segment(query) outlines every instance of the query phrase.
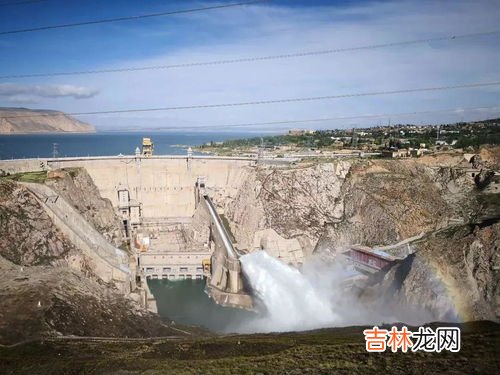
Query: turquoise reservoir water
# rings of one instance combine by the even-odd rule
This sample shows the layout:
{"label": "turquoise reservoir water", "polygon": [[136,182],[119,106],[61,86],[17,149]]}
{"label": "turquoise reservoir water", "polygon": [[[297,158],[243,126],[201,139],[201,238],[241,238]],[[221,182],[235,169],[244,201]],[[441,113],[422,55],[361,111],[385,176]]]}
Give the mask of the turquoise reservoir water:
{"label": "turquoise reservoir water", "polygon": [[218,305],[204,293],[205,284],[205,280],[181,280],[177,281],[161,280],[149,280],[148,284],[157,302],[158,310],[159,314],[180,323],[191,325],[202,326],[217,333],[229,333],[241,330],[242,325],[246,325],[259,316],[254,312],[226,307]]}
{"label": "turquoise reservoir water", "polygon": [[136,147],[141,145],[143,137],[152,137],[155,147],[155,154],[186,154],[186,146],[196,146],[207,142],[252,137],[256,133],[241,133],[173,132],[129,132],[125,133],[113,132],[101,132],[90,134],[50,134],[28,135],[0,135],[0,159],[23,158],[52,157],[53,146],[56,142],[60,157],[69,156],[112,156],[120,154],[132,155]]}

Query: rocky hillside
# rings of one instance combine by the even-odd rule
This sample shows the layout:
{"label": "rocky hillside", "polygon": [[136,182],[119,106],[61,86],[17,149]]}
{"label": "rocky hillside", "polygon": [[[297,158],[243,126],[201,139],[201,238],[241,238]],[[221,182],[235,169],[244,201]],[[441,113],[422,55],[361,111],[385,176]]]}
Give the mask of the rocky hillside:
{"label": "rocky hillside", "polygon": [[60,266],[56,267],[44,266],[21,267],[0,257],[0,297],[2,301],[0,308],[0,343],[14,343],[28,339],[52,336],[128,337],[177,336],[187,334],[181,330],[170,327],[170,323],[141,308],[132,300],[85,274],[69,267]]}
{"label": "rocky hillside", "polygon": [[13,182],[3,180],[0,184],[0,225],[2,236],[0,236],[0,256],[15,264],[22,266],[54,265],[69,256],[78,253],[74,247],[53,225],[51,220],[29,191]]}
{"label": "rocky hillside", "polygon": [[260,167],[249,175],[236,199],[225,203],[225,212],[239,247],[250,251],[261,248],[288,263],[299,264],[311,253],[333,258],[351,245],[358,244],[372,247],[389,246],[408,239],[423,237],[411,245],[387,251],[402,257],[412,254],[401,262],[396,262],[392,271],[387,270],[366,285],[363,299],[368,302],[373,282],[382,295],[391,296],[393,303],[422,306],[436,319],[453,319],[457,313],[450,307],[459,305],[459,313],[473,319],[493,319],[499,316],[500,282],[498,251],[498,219],[500,215],[500,194],[497,168],[500,152],[500,148],[484,149],[470,161],[465,160],[462,154],[441,154],[409,160],[358,159],[298,165],[287,169]]}
{"label": "rocky hillside", "polygon": [[[0,179],[0,266],[0,343],[11,343],[38,337],[62,335],[124,337],[175,336],[190,334],[186,329],[179,326],[172,327],[170,323],[145,310],[136,302],[139,296],[135,294],[126,296],[119,292],[114,285],[104,283],[91,267],[92,262],[57,229],[31,191],[22,185],[4,178]],[[91,205],[97,205],[102,198],[98,195],[92,198],[93,202],[83,201]],[[73,185],[74,200],[83,192]],[[68,187],[75,182],[66,182],[57,186],[62,190],[64,186]],[[80,178],[86,178],[83,172]],[[63,173],[61,178],[67,178]],[[92,211],[92,206],[86,209]]]}
{"label": "rocky hillside", "polygon": [[122,242],[121,223],[110,201],[101,197],[99,192],[92,179],[84,168],[73,168],[66,170],[56,170],[49,172],[45,183],[58,193],[69,203],[77,209],[87,221],[93,225],[107,240],[117,246],[121,246]]}
{"label": "rocky hillside", "polygon": [[417,310],[424,310],[431,313],[431,319],[442,321],[478,320],[482,319],[497,320],[500,316],[500,257],[498,249],[500,248],[500,225],[497,221],[471,225],[456,226],[438,233],[414,244],[414,253],[399,261],[394,262],[390,267],[369,278],[361,287],[359,295],[361,301],[371,304],[393,306],[407,306]]}
{"label": "rocky hillside", "polygon": [[424,232],[434,231],[447,226],[451,221],[460,223],[467,222],[476,210],[474,205],[475,185],[473,179],[461,170],[456,170],[451,167],[433,167],[411,160],[400,161],[394,160],[375,160],[360,162],[354,164],[343,186],[338,200],[343,209],[341,220],[337,223],[325,226],[322,237],[316,247],[316,251],[326,251],[335,252],[351,244],[362,244],[368,246],[387,245],[396,243]]}
{"label": "rocky hillside", "polygon": [[95,127],[80,121],[67,115],[62,112],[47,110],[32,110],[24,108],[0,108],[0,134],[19,134],[42,133],[48,133],[71,132],[84,133],[95,132]]}
{"label": "rocky hillside", "polygon": [[260,248],[265,248],[274,256],[291,263],[301,262],[304,256],[311,254],[326,225],[341,220],[342,207],[338,204],[342,185],[350,166],[350,162],[337,162],[288,169],[258,168],[248,175],[235,200],[226,203],[225,212],[240,248],[250,251]]}

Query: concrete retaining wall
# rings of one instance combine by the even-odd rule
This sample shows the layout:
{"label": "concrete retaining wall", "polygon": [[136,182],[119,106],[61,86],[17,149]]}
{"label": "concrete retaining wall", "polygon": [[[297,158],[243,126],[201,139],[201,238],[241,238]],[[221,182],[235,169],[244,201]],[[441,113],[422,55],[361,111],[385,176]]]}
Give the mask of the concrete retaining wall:
{"label": "concrete retaining wall", "polygon": [[93,272],[105,282],[113,282],[124,293],[129,293],[133,285],[130,284],[135,280],[128,267],[128,256],[121,250],[116,248],[107,242],[105,238],[94,228],[68,203],[60,196],[47,186],[39,184],[23,183],[35,196],[59,230],[78,248],[89,258],[93,261]]}

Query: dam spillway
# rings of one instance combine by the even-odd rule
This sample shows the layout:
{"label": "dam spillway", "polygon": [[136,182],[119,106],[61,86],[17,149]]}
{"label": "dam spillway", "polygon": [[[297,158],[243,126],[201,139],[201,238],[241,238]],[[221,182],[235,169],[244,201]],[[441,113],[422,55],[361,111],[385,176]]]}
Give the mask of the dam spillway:
{"label": "dam spillway", "polygon": [[207,293],[211,297],[218,303],[223,305],[250,309],[254,306],[248,290],[245,290],[245,286],[239,258],[241,254],[233,245],[229,237],[228,233],[209,196],[205,194],[203,200],[211,218],[210,224],[211,232],[210,238],[214,245],[214,251],[211,260],[211,267],[212,271],[209,275],[207,281]]}

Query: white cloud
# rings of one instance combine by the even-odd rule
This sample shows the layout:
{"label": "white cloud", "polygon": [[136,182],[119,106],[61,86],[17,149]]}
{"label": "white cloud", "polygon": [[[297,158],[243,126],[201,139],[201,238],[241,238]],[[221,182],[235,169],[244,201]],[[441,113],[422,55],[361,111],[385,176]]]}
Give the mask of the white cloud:
{"label": "white cloud", "polygon": [[0,96],[7,97],[8,100],[12,102],[33,102],[37,98],[52,98],[71,97],[75,99],[85,99],[93,97],[98,94],[98,90],[82,87],[64,84],[52,85],[24,85],[9,83],[0,83]]}
{"label": "white cloud", "polygon": [[[99,98],[89,96],[84,105],[64,99],[59,108],[70,112],[241,102],[259,100],[330,95],[440,86],[500,80],[499,34],[493,36],[342,53],[310,57],[176,69],[75,77],[71,77],[73,84],[84,86],[89,84],[100,89]],[[152,59],[125,61],[118,65],[92,67],[100,69],[218,60],[367,45],[487,31],[498,29],[500,10],[498,2],[457,0],[448,2],[378,2],[351,6],[293,7],[258,5],[183,16],[184,22],[195,22],[197,31],[204,28],[208,31],[203,37],[204,44],[187,45]],[[128,115],[90,116],[83,119],[99,126],[203,126],[373,114],[439,110],[445,108],[464,108],[499,104],[500,94],[498,87],[343,99],[312,102],[132,114]],[[498,114],[498,109],[493,112],[461,112],[392,118],[392,122],[430,122],[453,121]],[[313,123],[304,127],[333,127],[371,124],[389,120],[354,120]],[[210,31],[225,30],[224,35],[210,38]],[[63,82],[54,77],[54,84]]]}

